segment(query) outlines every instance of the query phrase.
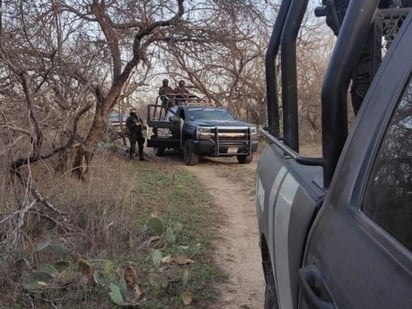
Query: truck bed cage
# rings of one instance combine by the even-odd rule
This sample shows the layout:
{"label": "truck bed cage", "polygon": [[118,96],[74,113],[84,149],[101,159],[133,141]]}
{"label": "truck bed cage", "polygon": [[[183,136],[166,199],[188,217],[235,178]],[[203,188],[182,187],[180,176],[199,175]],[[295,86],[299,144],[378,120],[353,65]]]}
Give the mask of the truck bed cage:
{"label": "truck bed cage", "polygon": [[163,119],[166,115],[168,108],[173,106],[188,105],[210,105],[210,103],[207,103],[205,99],[192,95],[185,98],[179,98],[164,96],[161,95],[156,98],[155,103],[150,105],[154,107],[150,109],[149,119],[155,120],[159,120]]}
{"label": "truck bed cage", "polygon": [[270,134],[267,130],[261,129],[260,131],[270,142],[274,144],[281,149],[284,153],[297,162],[303,165],[312,166],[324,166],[324,160],[322,156],[322,158],[310,157],[302,156],[286,145],[281,141]]}
{"label": "truck bed cage", "polygon": [[[395,36],[403,18],[408,14],[410,8],[378,9],[379,0],[354,0],[350,2],[343,20],[332,56],[327,69],[321,92],[322,138],[323,158],[306,158],[299,155],[298,118],[298,104],[296,46],[296,40],[309,0],[282,0],[265,57],[268,122],[268,132],[261,132],[268,138],[270,142],[274,143],[294,159],[302,164],[311,165],[323,165],[325,188],[329,187],[336,166],[348,134],[347,103],[347,96],[351,78],[361,54],[364,44],[370,44],[373,58],[371,72],[372,76],[376,73],[385,51],[382,40],[387,43],[391,41],[390,36]],[[277,76],[275,68],[276,58],[279,52],[281,47],[281,54],[283,125],[283,137],[280,133],[280,127],[279,104],[277,94]],[[314,12],[326,12],[321,9]],[[323,0],[324,3],[333,1]]]}

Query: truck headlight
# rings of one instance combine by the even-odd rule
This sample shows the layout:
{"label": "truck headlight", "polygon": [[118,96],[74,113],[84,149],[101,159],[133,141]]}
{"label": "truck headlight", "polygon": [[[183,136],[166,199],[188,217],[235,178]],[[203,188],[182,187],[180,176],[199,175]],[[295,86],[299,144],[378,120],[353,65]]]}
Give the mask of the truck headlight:
{"label": "truck headlight", "polygon": [[257,128],[256,127],[252,127],[250,128],[251,138],[253,140],[258,140]]}
{"label": "truck headlight", "polygon": [[197,139],[207,139],[211,137],[212,135],[212,128],[208,127],[197,127],[196,131],[196,135]]}

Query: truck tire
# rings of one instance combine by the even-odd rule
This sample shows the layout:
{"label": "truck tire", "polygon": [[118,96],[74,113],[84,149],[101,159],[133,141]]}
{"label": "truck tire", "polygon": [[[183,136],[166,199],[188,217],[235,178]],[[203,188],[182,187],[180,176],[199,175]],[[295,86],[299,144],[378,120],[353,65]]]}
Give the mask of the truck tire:
{"label": "truck tire", "polygon": [[199,155],[195,154],[193,151],[193,144],[191,139],[189,139],[184,143],[183,156],[183,157],[185,165],[196,165],[199,161]]}
{"label": "truck tire", "polygon": [[272,271],[272,268],[269,256],[265,255],[261,257],[263,258],[262,263],[266,285],[265,286],[265,290],[264,309],[279,309],[277,296],[276,285]]}
{"label": "truck tire", "polygon": [[160,148],[153,148],[153,151],[156,156],[163,156],[164,154],[164,150],[166,150],[162,147],[158,147]]}
{"label": "truck tire", "polygon": [[251,162],[253,158],[253,154],[249,154],[251,155],[237,155],[237,159],[240,164],[247,164]]}
{"label": "truck tire", "polygon": [[275,283],[272,276],[272,279],[267,281],[266,284],[265,292],[264,309],[278,309],[276,290]]}

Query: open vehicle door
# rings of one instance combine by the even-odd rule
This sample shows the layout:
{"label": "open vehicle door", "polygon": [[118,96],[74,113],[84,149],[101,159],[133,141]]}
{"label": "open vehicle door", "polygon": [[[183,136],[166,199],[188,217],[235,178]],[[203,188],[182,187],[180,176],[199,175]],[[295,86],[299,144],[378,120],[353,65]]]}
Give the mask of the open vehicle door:
{"label": "open vehicle door", "polygon": [[157,148],[156,153],[160,155],[167,148],[180,148],[182,120],[176,116],[176,107],[172,107],[167,109],[163,105],[153,104],[148,106],[147,115],[147,123],[151,130],[151,134],[148,138],[147,143],[147,147]]}

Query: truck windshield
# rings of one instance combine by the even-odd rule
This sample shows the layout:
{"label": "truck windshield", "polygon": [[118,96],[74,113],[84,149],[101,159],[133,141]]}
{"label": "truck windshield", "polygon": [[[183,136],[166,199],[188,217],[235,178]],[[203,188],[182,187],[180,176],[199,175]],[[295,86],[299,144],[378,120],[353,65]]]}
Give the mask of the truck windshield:
{"label": "truck windshield", "polygon": [[125,122],[128,116],[124,114],[120,114],[116,112],[114,112],[110,114],[109,119],[110,123],[116,123],[121,122],[119,121]]}
{"label": "truck windshield", "polygon": [[233,120],[233,118],[231,114],[227,111],[223,109],[211,108],[194,108],[196,109],[192,109],[188,110],[188,119],[192,121],[195,120]]}

